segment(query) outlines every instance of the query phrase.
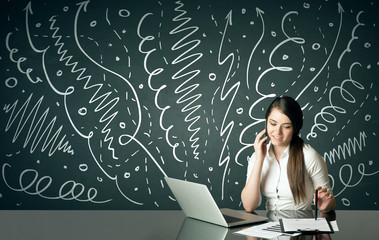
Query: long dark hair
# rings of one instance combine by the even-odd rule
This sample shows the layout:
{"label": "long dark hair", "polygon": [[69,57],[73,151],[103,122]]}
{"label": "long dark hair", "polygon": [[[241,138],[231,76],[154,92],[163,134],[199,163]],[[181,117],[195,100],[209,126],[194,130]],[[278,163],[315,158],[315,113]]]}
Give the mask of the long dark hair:
{"label": "long dark hair", "polygon": [[266,112],[265,119],[266,117],[266,125],[269,116],[273,109],[277,108],[290,119],[294,130],[292,138],[290,144],[289,155],[289,159],[287,167],[287,175],[292,194],[294,198],[296,204],[300,202],[300,200],[305,199],[305,178],[304,178],[306,169],[305,168],[303,149],[304,142],[298,135],[303,125],[303,114],[300,106],[295,99],[288,96],[281,97],[277,97],[270,105]]}

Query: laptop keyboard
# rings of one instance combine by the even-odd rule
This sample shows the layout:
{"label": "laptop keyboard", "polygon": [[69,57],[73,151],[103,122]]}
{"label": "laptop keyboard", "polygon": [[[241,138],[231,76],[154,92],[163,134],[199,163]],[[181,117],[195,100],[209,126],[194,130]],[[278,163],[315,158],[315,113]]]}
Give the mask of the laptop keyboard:
{"label": "laptop keyboard", "polygon": [[224,217],[227,223],[232,223],[242,221],[244,221],[244,219],[239,218],[223,214]]}

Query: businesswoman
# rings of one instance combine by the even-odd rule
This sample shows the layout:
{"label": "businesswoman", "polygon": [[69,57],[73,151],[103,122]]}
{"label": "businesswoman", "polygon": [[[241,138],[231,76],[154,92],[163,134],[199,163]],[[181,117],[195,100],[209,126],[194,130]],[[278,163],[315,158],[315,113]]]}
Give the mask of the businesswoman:
{"label": "businesswoman", "polygon": [[[242,203],[246,211],[252,212],[261,204],[262,194],[266,197],[266,210],[311,210],[312,202],[315,202],[315,190],[318,189],[318,210],[327,212],[334,209],[336,202],[331,190],[328,175],[327,167],[322,157],[309,145],[304,143],[298,135],[303,123],[303,114],[300,106],[293,98],[285,96],[276,98],[270,105],[265,115],[266,121],[266,129],[262,130],[255,138],[254,147],[255,151],[249,160],[246,184],[241,194]],[[269,144],[266,143],[270,140]]]}

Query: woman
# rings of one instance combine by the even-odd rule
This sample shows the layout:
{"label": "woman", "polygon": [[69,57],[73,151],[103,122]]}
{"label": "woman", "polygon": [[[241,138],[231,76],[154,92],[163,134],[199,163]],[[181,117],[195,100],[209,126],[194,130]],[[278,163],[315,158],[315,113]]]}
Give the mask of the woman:
{"label": "woman", "polygon": [[[331,192],[326,164],[322,157],[309,145],[304,143],[298,135],[303,123],[303,116],[302,111],[298,103],[292,97],[281,97],[275,99],[268,108],[266,114],[266,128],[257,135],[254,144],[254,153],[249,161],[247,177],[247,181],[241,195],[242,202],[246,211],[251,212],[255,210],[261,203],[261,192],[266,198],[266,210],[311,210],[312,200],[315,201],[315,189],[318,189],[318,210],[327,212],[334,209],[336,202]],[[271,143],[266,144],[269,138]]]}

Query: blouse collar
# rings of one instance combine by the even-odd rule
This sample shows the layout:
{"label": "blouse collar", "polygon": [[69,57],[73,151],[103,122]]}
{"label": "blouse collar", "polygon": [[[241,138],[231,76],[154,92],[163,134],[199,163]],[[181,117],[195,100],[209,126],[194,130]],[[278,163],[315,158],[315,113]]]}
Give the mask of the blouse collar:
{"label": "blouse collar", "polygon": [[[267,155],[269,158],[276,159],[274,154],[273,147],[270,141],[267,148]],[[281,157],[281,158],[288,157],[289,153],[289,149],[290,145],[288,145],[284,151]]]}

